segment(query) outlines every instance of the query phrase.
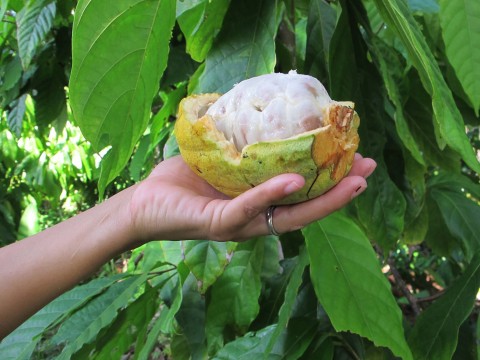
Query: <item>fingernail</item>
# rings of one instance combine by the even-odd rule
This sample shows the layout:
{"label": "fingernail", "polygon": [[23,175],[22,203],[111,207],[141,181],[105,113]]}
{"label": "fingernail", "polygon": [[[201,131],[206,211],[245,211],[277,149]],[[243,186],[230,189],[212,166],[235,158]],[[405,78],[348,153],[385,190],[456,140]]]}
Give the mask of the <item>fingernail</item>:
{"label": "fingernail", "polygon": [[287,195],[295,192],[301,189],[302,185],[301,185],[294,181],[291,182],[285,186],[284,191],[285,194]]}
{"label": "fingernail", "polygon": [[352,192],[351,199],[357,198],[356,197],[359,195],[367,188],[367,185],[359,185],[353,193]]}
{"label": "fingernail", "polygon": [[365,176],[365,178],[367,178],[373,173],[377,166],[375,163],[367,172]]}

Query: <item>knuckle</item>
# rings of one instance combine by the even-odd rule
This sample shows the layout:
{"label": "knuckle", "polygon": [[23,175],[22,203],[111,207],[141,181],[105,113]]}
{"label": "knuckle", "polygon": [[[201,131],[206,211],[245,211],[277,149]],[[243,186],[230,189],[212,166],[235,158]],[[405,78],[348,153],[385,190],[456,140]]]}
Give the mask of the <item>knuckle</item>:
{"label": "knuckle", "polygon": [[260,211],[259,209],[251,206],[245,205],[243,209],[246,217],[249,219],[253,219],[259,215]]}

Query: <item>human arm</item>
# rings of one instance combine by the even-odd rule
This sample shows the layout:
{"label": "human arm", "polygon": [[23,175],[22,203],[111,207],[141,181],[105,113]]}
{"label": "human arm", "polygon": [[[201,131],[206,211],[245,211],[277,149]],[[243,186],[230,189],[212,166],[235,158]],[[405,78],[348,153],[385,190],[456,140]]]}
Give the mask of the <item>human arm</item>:
{"label": "human arm", "polygon": [[[295,174],[284,174],[262,184],[232,200],[218,192],[193,173],[179,156],[160,163],[146,180],[127,189],[87,211],[38,234],[0,249],[0,338],[2,338],[41,307],[96,271],[101,265],[117,255],[151,240],[166,239],[172,240],[185,239],[239,240],[269,233],[264,213],[269,206],[304,185],[303,177]],[[281,233],[300,228],[342,207],[367,187],[365,179],[373,170],[376,164],[370,159],[363,159],[357,154],[351,173],[329,192],[316,199],[296,205],[278,207],[274,214],[274,227]]]}

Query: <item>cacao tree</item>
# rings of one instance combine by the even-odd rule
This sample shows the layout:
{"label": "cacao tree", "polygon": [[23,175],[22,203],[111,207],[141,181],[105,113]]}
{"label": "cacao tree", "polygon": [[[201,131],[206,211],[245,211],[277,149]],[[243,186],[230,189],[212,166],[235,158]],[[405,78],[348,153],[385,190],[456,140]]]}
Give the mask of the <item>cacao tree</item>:
{"label": "cacao tree", "polygon": [[[240,243],[158,239],[125,255],[123,266],[84,282],[46,306],[0,343],[1,359],[60,358],[287,359],[478,359],[480,259],[479,111],[480,103],[480,3],[475,0],[350,0],[141,0],[24,1],[2,0],[1,109],[2,179],[16,176],[22,185],[33,167],[18,167],[18,160],[29,156],[13,140],[25,138],[29,132],[56,128],[61,117],[79,127],[88,145],[83,151],[100,153],[99,164],[82,162],[77,168],[81,174],[94,173],[82,182],[61,182],[58,176],[51,177],[53,185],[25,186],[41,200],[43,189],[88,188],[89,181],[97,183],[99,199],[147,175],[154,165],[163,158],[178,155],[173,126],[179,101],[190,93],[225,92],[241,80],[265,73],[296,71],[318,77],[333,99],[353,101],[360,118],[360,152],[379,163],[366,191],[348,207],[301,230],[277,237],[267,236]],[[10,229],[2,243],[14,241],[23,209],[12,181],[2,182],[0,227]],[[34,168],[48,173],[39,156],[33,157]],[[77,151],[81,144],[67,137],[64,141]],[[44,158],[55,155],[46,150]]]}

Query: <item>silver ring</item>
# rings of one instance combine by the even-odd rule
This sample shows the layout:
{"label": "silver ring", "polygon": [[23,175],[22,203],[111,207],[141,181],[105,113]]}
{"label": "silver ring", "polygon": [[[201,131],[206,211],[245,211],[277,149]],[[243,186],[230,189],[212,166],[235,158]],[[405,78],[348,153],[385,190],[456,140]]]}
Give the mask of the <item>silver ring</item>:
{"label": "silver ring", "polygon": [[273,225],[273,213],[276,207],[277,206],[270,206],[267,210],[266,214],[267,224],[270,234],[277,236],[278,236],[282,235],[276,231]]}

